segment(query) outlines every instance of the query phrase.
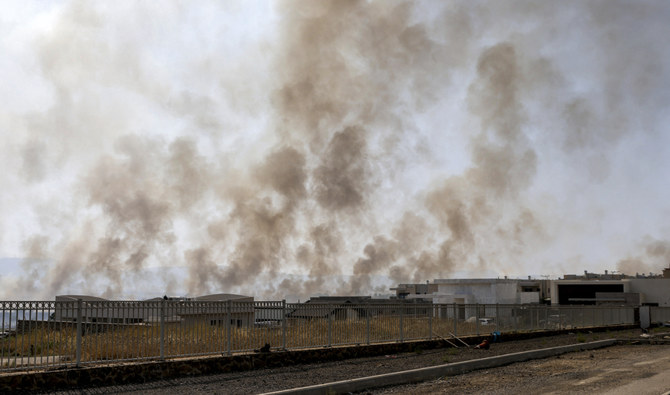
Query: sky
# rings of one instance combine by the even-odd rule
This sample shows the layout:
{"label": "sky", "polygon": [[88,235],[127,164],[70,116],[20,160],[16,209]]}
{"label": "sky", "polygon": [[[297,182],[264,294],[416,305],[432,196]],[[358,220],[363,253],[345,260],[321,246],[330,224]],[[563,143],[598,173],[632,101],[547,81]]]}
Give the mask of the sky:
{"label": "sky", "polygon": [[670,3],[663,1],[193,1],[3,1],[0,17],[0,187],[0,299],[52,299],[55,294],[82,293],[111,298],[240,293],[263,299],[303,298],[319,294],[341,295],[387,293],[392,285],[453,277],[556,277],[569,273],[616,271],[628,274],[657,273],[670,265],[670,119]]}

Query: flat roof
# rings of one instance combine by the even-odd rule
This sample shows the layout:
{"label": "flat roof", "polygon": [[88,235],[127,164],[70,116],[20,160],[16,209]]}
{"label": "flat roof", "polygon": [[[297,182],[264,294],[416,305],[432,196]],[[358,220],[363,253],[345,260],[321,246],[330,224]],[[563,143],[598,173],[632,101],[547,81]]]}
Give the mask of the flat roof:
{"label": "flat roof", "polygon": [[482,284],[505,283],[538,283],[545,280],[541,279],[516,279],[484,278],[476,278],[474,279],[438,279],[434,280],[434,284]]}

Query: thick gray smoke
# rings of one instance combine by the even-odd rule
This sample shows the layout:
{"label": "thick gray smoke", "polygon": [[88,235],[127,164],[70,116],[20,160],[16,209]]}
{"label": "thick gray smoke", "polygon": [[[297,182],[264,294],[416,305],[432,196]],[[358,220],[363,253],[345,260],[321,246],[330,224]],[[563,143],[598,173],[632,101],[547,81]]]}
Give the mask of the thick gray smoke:
{"label": "thick gray smoke", "polygon": [[4,33],[26,38],[29,56],[13,48],[19,63],[34,79],[17,74],[39,88],[12,102],[1,114],[7,173],[1,180],[5,187],[27,196],[24,202],[4,196],[0,202],[0,254],[24,256],[18,282],[1,278],[5,297],[47,297],[74,290],[113,298],[138,294],[236,292],[267,298],[321,294],[387,292],[390,285],[458,275],[479,276],[546,274],[613,268],[627,272],[657,272],[670,262],[668,226],[657,220],[667,213],[667,146],[663,113],[670,101],[669,6],[663,2],[522,2],[293,1],[257,9],[247,4],[161,4],[160,12],[149,4],[112,8],[73,0],[44,13],[31,35],[15,25]]}

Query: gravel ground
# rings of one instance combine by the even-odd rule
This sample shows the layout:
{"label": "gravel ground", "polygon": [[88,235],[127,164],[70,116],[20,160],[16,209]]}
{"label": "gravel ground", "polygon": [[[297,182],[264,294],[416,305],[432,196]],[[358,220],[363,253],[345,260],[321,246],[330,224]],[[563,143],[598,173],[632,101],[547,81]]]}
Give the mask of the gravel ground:
{"label": "gravel ground", "polygon": [[[516,341],[493,343],[488,351],[464,347],[429,350],[417,352],[323,363],[310,364],[260,370],[166,380],[134,385],[74,389],[58,393],[65,394],[81,393],[90,394],[133,393],[151,394],[178,393],[201,394],[254,394],[374,375],[468,360],[517,352],[612,338],[638,339],[642,331],[634,330],[593,333],[578,333]],[[407,393],[405,389],[390,393]]]}
{"label": "gravel ground", "polygon": [[517,363],[492,369],[483,369],[456,376],[444,377],[439,379],[411,385],[404,385],[374,390],[366,393],[372,395],[392,395],[404,394],[421,395],[444,394],[488,394],[505,395],[528,394],[629,394],[634,393],[638,395],[652,394],[656,395],[666,393],[670,388],[670,346],[666,345],[622,345],[587,351],[576,352],[548,358]]}

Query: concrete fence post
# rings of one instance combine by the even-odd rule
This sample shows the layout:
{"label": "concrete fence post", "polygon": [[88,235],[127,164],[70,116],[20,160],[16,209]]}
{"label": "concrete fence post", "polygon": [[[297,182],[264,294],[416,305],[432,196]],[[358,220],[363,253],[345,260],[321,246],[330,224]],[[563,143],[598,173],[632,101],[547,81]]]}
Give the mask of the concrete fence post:
{"label": "concrete fence post", "polygon": [[287,346],[287,333],[286,314],[286,299],[282,300],[282,348],[285,350]]}
{"label": "concrete fence post", "polygon": [[83,318],[82,311],[82,299],[77,299],[77,312],[76,335],[76,368],[81,366],[82,342],[82,316]]}
{"label": "concrete fence post", "polygon": [[652,322],[651,317],[651,310],[650,306],[641,306],[639,307],[640,321],[640,327],[644,329],[646,329],[650,327]]}
{"label": "concrete fence post", "polygon": [[226,327],[227,347],[227,351],[228,355],[232,355],[232,330],[231,326],[232,314],[232,300],[228,299],[226,305],[226,311],[227,309],[226,318],[226,324],[225,329]]}
{"label": "concrete fence post", "polygon": [[165,328],[166,302],[168,302],[165,299],[161,300],[160,313],[160,359],[165,359]]}

